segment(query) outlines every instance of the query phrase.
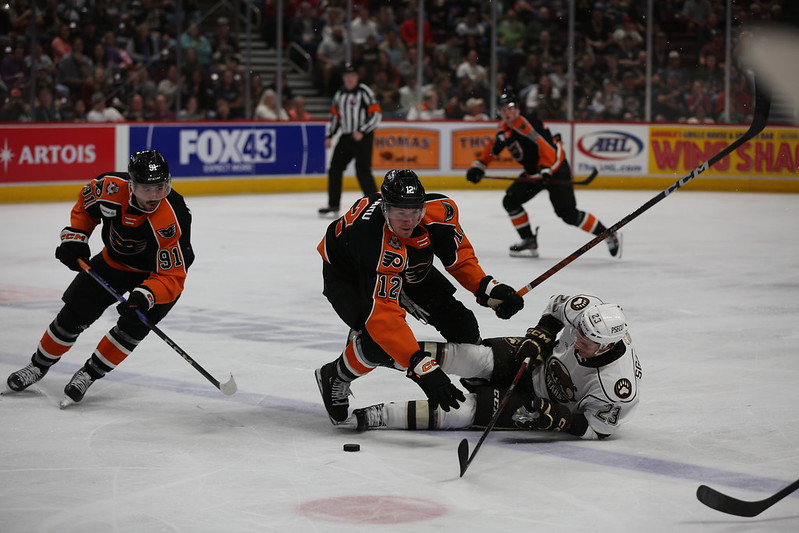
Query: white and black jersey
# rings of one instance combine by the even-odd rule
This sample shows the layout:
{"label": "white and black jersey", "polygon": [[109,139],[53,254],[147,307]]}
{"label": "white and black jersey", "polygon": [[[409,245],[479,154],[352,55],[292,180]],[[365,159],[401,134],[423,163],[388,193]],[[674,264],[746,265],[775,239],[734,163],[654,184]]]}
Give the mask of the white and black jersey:
{"label": "white and black jersey", "polygon": [[337,91],[333,97],[330,111],[331,117],[327,126],[326,137],[331,138],[340,130],[343,135],[350,135],[357,131],[366,134],[373,132],[378,126],[382,118],[382,112],[373,92],[367,85],[360,83],[351,91],[344,88]]}

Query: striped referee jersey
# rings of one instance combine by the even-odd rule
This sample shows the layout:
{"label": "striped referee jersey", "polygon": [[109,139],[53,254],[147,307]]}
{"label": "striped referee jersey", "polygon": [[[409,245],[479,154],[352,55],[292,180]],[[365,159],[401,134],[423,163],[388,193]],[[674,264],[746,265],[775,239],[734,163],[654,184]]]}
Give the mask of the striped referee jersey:
{"label": "striped referee jersey", "polygon": [[366,84],[360,83],[350,92],[344,88],[338,90],[333,97],[330,110],[331,118],[327,126],[326,137],[330,138],[340,129],[342,134],[351,134],[357,131],[366,134],[373,132],[378,126],[382,117],[382,111],[380,105],[377,101],[373,92]]}

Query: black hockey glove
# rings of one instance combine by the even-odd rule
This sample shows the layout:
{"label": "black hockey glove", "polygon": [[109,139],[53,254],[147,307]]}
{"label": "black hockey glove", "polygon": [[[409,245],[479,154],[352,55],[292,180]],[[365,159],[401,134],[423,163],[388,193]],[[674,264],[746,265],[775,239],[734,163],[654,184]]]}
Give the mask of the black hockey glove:
{"label": "black hockey glove", "polygon": [[433,408],[440,406],[445,412],[449,412],[450,408],[459,409],[459,402],[465,402],[465,395],[451,381],[449,377],[441,369],[429,353],[419,350],[411,356],[407,376],[419,385],[428,397],[429,405]]}
{"label": "black hockey glove", "polygon": [[571,414],[568,408],[564,405],[552,402],[543,398],[534,398],[531,403],[516,410],[512,418],[517,427],[528,429],[554,431],[558,432],[569,429],[571,422]]}
{"label": "black hockey glove", "polygon": [[117,305],[117,310],[122,317],[129,318],[137,318],[136,310],[146,314],[154,304],[154,297],[150,290],[143,286],[139,286],[131,291],[127,301]]}
{"label": "black hockey glove", "polygon": [[487,307],[491,307],[499,318],[504,319],[509,319],[524,307],[524,300],[513,288],[505,284],[501,284],[495,280],[491,276],[487,276],[482,279],[476,296],[478,304]]}
{"label": "black hockey glove", "polygon": [[499,131],[495,137],[494,143],[492,147],[492,154],[497,157],[505,147],[507,143],[507,139],[503,131]]}
{"label": "black hockey glove", "polygon": [[530,365],[531,369],[542,364],[551,353],[555,343],[555,335],[545,329],[537,327],[528,329],[525,337],[519,345],[516,351],[515,360],[520,362],[529,356],[531,360]]}
{"label": "black hockey glove", "polygon": [[90,249],[88,243],[89,236],[82,231],[70,227],[66,227],[61,231],[60,238],[61,244],[56,248],[55,255],[56,258],[71,270],[78,272],[82,270],[76,261],[82,259],[88,262],[90,257]]}
{"label": "black hockey glove", "polygon": [[471,182],[476,184],[480,182],[485,174],[485,170],[477,166],[473,166],[467,170],[466,176],[467,180]]}
{"label": "black hockey glove", "polygon": [[541,169],[540,173],[541,179],[541,183],[545,185],[549,185],[552,181],[553,176],[552,175],[551,171],[547,168],[548,169]]}

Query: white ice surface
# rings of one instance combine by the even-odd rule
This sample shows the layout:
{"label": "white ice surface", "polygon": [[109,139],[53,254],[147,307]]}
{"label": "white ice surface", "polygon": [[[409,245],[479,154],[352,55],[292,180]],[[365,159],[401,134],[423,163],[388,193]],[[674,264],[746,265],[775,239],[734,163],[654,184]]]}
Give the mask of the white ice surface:
{"label": "white ice surface", "polygon": [[[761,500],[799,477],[799,209],[799,195],[691,192],[688,185],[625,226],[623,260],[612,260],[602,243],[526,295],[526,308],[510,321],[500,321],[460,288],[460,296],[477,314],[484,337],[522,334],[539,316],[550,294],[592,292],[625,307],[644,370],[639,410],[617,439],[602,442],[556,441],[543,434],[492,431],[463,479],[458,477],[457,443],[465,436],[474,448],[481,432],[355,432],[331,426],[322,406],[312,371],[339,354],[348,331],[321,294],[321,264],[315,248],[329,222],[315,217],[324,195],[302,194],[187,198],[194,215],[193,238],[197,256],[182,299],[160,327],[210,373],[223,381],[234,375],[240,391],[226,397],[153,334],[120,367],[93,385],[82,403],[58,410],[64,385],[115,320],[112,307],[44,379],[23,393],[0,396],[0,531],[7,533],[204,532],[313,532],[676,531],[799,531],[799,500],[796,493],[754,519],[737,518],[708,509],[694,498],[697,485],[706,484],[742,499]],[[52,257],[60,229],[68,223],[69,203],[0,205],[0,271],[1,377],[25,365],[60,305],[59,296],[73,276]],[[591,239],[588,234],[559,222],[544,194],[526,205],[540,230],[540,259],[509,258],[506,250],[516,237],[501,206],[501,191],[452,191],[461,209],[462,223],[486,271],[512,286],[522,287]],[[422,391],[399,372],[380,369],[353,384],[352,407],[423,397]],[[577,191],[579,206],[611,225],[653,197],[657,191]],[[420,338],[439,339],[435,330],[408,319]],[[343,443],[360,442],[359,453],[342,452]]]}

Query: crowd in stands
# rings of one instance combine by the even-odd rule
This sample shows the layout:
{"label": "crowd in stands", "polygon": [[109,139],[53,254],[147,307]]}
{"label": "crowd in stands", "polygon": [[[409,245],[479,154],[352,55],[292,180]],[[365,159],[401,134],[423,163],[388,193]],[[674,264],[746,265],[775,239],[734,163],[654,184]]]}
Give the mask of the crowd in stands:
{"label": "crowd in stands", "polygon": [[[27,1],[10,1],[0,11],[0,122],[29,121],[142,121],[258,119],[269,120],[308,120],[302,95],[294,95],[285,78],[280,80],[283,102],[277,103],[276,79],[268,86],[257,72],[250,76],[251,109],[247,109],[242,49],[226,17],[204,21],[198,1],[184,0],[182,17],[178,17],[174,0],[67,0],[38,0],[32,13]],[[295,43],[311,57],[313,78],[321,96],[331,96],[341,84],[340,70],[349,52],[363,82],[370,86],[380,100],[385,118],[487,120],[490,93],[491,9],[495,2],[440,0],[425,3],[426,12],[422,28],[422,88],[417,87],[418,12],[414,1],[356,0],[349,25],[344,0],[290,0],[284,3],[284,45]],[[751,107],[746,79],[733,61],[730,92],[731,114],[725,116],[725,0],[656,0],[652,60],[652,120],[699,123],[746,121]],[[640,121],[645,119],[646,3],[629,0],[576,0],[574,120]],[[568,2],[561,0],[509,0],[503,3],[496,28],[497,56],[496,94],[512,87],[524,111],[545,120],[567,119]],[[783,3],[778,0],[742,0],[733,3],[733,39],[738,41],[741,26],[752,20],[781,20]],[[276,33],[275,1],[261,2],[262,37],[273,44]],[[35,86],[36,105],[30,108],[30,89]]]}

